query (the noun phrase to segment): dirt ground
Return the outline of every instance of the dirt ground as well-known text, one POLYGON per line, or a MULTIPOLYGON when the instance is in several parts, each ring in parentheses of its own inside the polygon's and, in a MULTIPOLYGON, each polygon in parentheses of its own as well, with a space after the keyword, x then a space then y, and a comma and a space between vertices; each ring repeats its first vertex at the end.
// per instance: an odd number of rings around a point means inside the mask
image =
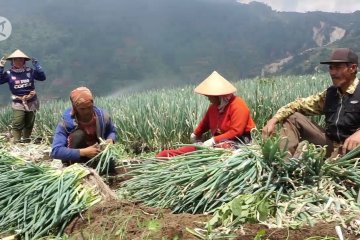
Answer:
MULTIPOLYGON (((169 209, 162 209, 150 208, 137 203, 113 200, 95 206, 72 221, 64 232, 73 239, 86 240, 90 239, 145 240, 191 240, 199 239, 185 229, 203 228, 203 223, 212 217, 205 215, 179 214, 173 214, 169 209)), ((319 223, 312 227, 307 226, 294 230, 286 228, 284 229, 269 229, 267 226, 259 224, 246 224, 236 233, 236 237, 231 239, 242 240, 254 240, 260 230, 265 230, 265 234, 258 240, 281 240, 285 239, 292 240, 301 240, 313 237, 318 237, 311 240, 321 239, 321 237, 338 237, 335 231, 335 227, 338 223, 319 223)), ((111 189, 118 189, 124 180, 114 176, 112 180, 111 176, 106 183, 108 184, 111 189)), ((345 239, 350 240, 360 238, 343 231, 345 239)), ((123 173, 123 169, 116 169, 118 174, 123 173)))
MULTIPOLYGON (((203 222, 210 218, 210 216, 185 214, 173 214, 168 210, 150 208, 128 202, 112 201, 92 208, 74 220, 66 229, 66 234, 77 239, 85 240, 86 239, 112 239, 141 240, 139 239, 169 240, 182 239, 186 240, 199 239, 187 231, 185 227, 192 228, 201 227, 203 222)), ((297 240, 304 239, 315 236, 320 237, 330 236, 337 237, 335 230, 335 223, 320 223, 312 227, 305 227, 296 230, 284 229, 268 229, 266 226, 258 224, 248 224, 244 225, 242 230, 238 231, 236 239, 241 240, 253 240, 259 231, 263 229, 267 234, 260 239, 278 240, 282 239, 297 240)), ((357 239, 355 236, 345 235, 346 239, 357 239)))
POLYGON ((127 239, 131 240, 144 239, 177 239, 196 239, 184 229, 187 227, 198 227, 202 224, 196 224, 196 221, 203 222, 207 220, 208 216, 201 215, 181 214, 172 214, 167 210, 144 207, 140 205, 128 202, 113 201, 96 206, 90 209, 80 217, 73 220, 66 229, 65 233, 78 239, 88 239, 97 236, 101 236, 105 239, 127 239))

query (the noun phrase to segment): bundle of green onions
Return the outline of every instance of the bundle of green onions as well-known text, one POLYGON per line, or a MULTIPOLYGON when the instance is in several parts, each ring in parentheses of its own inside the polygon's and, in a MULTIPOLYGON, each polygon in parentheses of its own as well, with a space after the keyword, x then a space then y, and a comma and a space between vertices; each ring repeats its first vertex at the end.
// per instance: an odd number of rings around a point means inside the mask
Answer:
POLYGON ((287 161, 280 164, 282 169, 287 169, 288 180, 291 186, 277 188, 272 194, 267 197, 263 197, 266 192, 259 192, 250 195, 246 194, 241 194, 230 202, 223 205, 216 210, 212 218, 203 229, 199 228, 195 229, 189 229, 187 230, 201 239, 221 239, 245 222, 260 222, 271 227, 290 227, 295 228, 305 223, 313 226, 318 220, 332 221, 336 221, 349 230, 353 232, 351 219, 357 219, 360 214, 360 170, 358 166, 360 148, 355 149, 344 156, 337 160, 331 159, 324 160, 325 149, 308 144, 300 159, 291 158, 287 161))
POLYGON ((100 138, 100 146, 101 152, 87 162, 86 165, 95 169, 98 174, 105 175, 107 176, 114 170, 116 162, 117 159, 121 159, 124 155, 125 150, 123 146, 119 144, 110 144, 108 143, 104 140, 100 138))
POLYGON ((259 148, 244 147, 235 154, 230 150, 224 149, 218 149, 204 148, 191 153, 178 156, 166 161, 162 161, 155 159, 148 159, 145 161, 130 165, 129 173, 125 174, 133 177, 125 182, 119 192, 120 195, 130 195, 131 198, 141 201, 150 206, 164 208, 170 208, 175 212, 203 213, 204 212, 212 211, 225 202, 229 202, 235 197, 244 192, 252 192, 259 188, 257 183, 264 170, 261 160, 261 152, 259 148))
POLYGON ((87 170, 79 165, 75 164, 63 170, 55 170, 49 167, 25 162, 2 151, 0 159, 0 233, 15 233, 27 239, 36 239, 49 233, 61 235, 65 227, 74 216, 101 200, 94 192, 92 188, 81 186, 81 180, 90 173, 87 170))
MULTIPOLYGON (((325 148, 307 144, 299 158, 288 158, 285 149, 280 149, 280 138, 275 137, 257 141, 252 146, 242 145, 234 152, 223 149, 202 149, 188 154, 177 156, 167 161, 149 159, 139 164, 131 165, 128 174, 132 178, 124 182, 122 188, 118 190, 120 196, 134 199, 152 207, 169 208, 176 212, 203 213, 216 211, 237 197, 248 196, 261 196, 260 200, 253 203, 252 209, 257 209, 256 206, 263 206, 260 202, 265 202, 269 207, 265 217, 264 211, 257 213, 257 221, 266 221, 271 226, 298 225, 304 222, 312 224, 318 219, 332 220, 336 217, 342 220, 340 212, 351 214, 360 213, 360 198, 359 194, 360 180, 360 170, 357 159, 353 157, 359 155, 360 150, 356 149, 337 161, 325 161, 325 148)), ((225 213, 233 219, 225 221, 235 227, 237 219, 239 224, 251 219, 243 216, 248 211, 244 211, 238 216, 225 213)), ((213 227, 224 225, 221 221, 213 220, 213 227)), ((254 213, 250 217, 254 220, 254 213)), ((222 219, 226 218, 220 214, 222 219)))

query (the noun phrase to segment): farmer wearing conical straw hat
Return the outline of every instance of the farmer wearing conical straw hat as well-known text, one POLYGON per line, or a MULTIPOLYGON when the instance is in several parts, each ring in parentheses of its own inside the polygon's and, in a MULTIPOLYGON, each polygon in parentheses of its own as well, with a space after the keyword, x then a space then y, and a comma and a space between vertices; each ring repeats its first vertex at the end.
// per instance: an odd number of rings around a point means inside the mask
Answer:
POLYGON ((17 49, 7 57, 0 58, 0 84, 8 83, 12 96, 12 110, 13 108, 12 128, 13 142, 15 143, 19 142, 22 137, 25 142, 29 143, 35 120, 35 114, 39 107, 39 103, 35 89, 35 85, 34 80, 44 81, 46 78, 45 74, 37 59, 29 57, 19 49, 17 49), (11 68, 4 72, 4 66, 7 60, 11 62, 11 68), (26 62, 32 59, 33 68, 27 67, 26 62))
POLYGON ((89 89, 85 87, 79 87, 70 92, 70 99, 72 106, 63 112, 62 120, 58 125, 53 140, 51 154, 53 158, 60 159, 63 163, 67 165, 78 162, 79 163, 84 163, 101 152, 98 144, 101 137, 103 139, 108 143, 113 143, 115 140, 115 128, 108 113, 94 105, 93 95, 89 89))
MULTIPOLYGON (((233 147, 235 142, 249 143, 251 139, 250 132, 252 129, 256 127, 251 115, 248 107, 243 99, 234 95, 236 88, 228 81, 218 73, 215 71, 193 90, 197 93, 206 96, 210 102, 210 106, 202 119, 190 137, 190 141, 193 143, 201 141, 202 135, 210 130, 212 137, 203 142, 202 145, 208 147, 233 147)), ((191 146, 187 146, 172 150, 165 150, 159 153, 156 157, 169 157, 196 150, 196 148, 191 146)))
POLYGON ((323 91, 305 98, 300 98, 280 108, 274 116, 267 123, 262 130, 263 137, 266 138, 274 133, 278 123, 283 124, 279 134, 282 136, 282 147, 287 146, 290 154, 296 157, 301 154, 301 149, 298 149, 299 142, 305 140, 316 145, 326 146, 327 153, 327 157, 345 153, 355 148, 360 145, 360 88, 359 79, 356 77, 358 65, 358 56, 351 48, 337 48, 333 50, 329 59, 319 63, 328 65, 328 70, 332 81, 332 85, 323 91), (325 115, 325 128, 323 128, 304 116, 312 116, 314 115, 325 115))

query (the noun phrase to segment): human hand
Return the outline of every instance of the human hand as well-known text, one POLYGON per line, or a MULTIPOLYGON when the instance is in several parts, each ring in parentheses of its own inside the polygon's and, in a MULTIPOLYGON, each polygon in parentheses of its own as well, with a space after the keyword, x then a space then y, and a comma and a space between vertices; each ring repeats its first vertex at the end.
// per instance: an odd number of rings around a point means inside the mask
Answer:
POLYGON ((202 144, 202 146, 209 147, 213 147, 215 145, 215 141, 214 138, 211 138, 209 139, 202 144))
POLYGON ((193 143, 197 142, 197 136, 193 133, 191 133, 190 138, 190 142, 193 143))
POLYGON ((32 58, 32 63, 35 69, 35 70, 40 71, 42 70, 42 68, 37 59, 36 58, 32 58))
POLYGON ((105 142, 108 144, 114 144, 114 143, 113 139, 107 139, 105 142))
POLYGON ((32 60, 32 63, 34 66, 38 64, 38 60, 35 58, 30 59, 32 60))
POLYGON ((6 58, 4 57, 3 56, 0 60, 0 67, 4 67, 6 62, 6 58))
POLYGON ((89 157, 87 158, 92 158, 94 157, 101 152, 101 151, 98 144, 97 143, 93 145, 85 148, 80 149, 80 156, 89 157))
POLYGON ((262 138, 265 139, 270 136, 275 132, 276 125, 278 122, 279 121, 275 118, 271 118, 263 128, 262 131, 262 138))
POLYGON ((341 151, 342 149, 342 154, 347 154, 345 153, 351 150, 352 150, 360 145, 360 131, 356 131, 356 132, 349 136, 344 142, 341 151))

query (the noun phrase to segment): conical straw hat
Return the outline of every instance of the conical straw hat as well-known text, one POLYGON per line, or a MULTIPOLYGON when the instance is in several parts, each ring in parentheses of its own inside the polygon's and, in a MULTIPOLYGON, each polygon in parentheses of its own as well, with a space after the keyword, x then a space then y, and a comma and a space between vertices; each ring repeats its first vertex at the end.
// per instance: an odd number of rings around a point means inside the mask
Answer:
POLYGON ((196 93, 209 96, 218 96, 230 94, 236 92, 236 88, 228 81, 218 73, 215 71, 197 86, 194 90, 196 93))
POLYGON ((30 60, 30 57, 29 57, 20 50, 18 49, 16 50, 5 59, 9 60, 15 58, 23 58, 27 61, 30 60))

